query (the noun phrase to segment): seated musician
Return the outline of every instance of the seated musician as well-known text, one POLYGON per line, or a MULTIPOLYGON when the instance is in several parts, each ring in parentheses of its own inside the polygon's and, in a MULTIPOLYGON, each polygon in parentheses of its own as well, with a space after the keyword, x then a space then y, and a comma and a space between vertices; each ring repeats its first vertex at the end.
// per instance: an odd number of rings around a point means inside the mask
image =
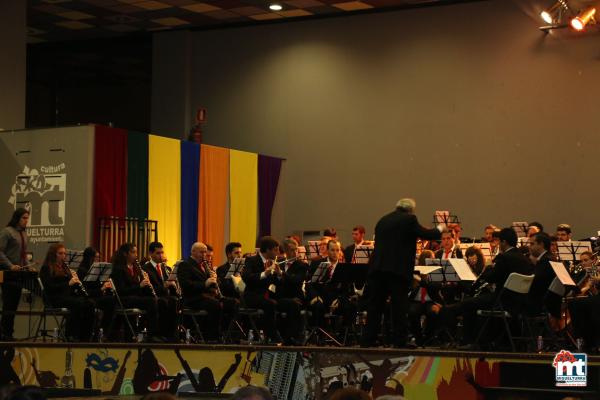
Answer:
POLYGON ((289 238, 283 240, 282 245, 286 262, 280 266, 282 272, 280 282, 276 289, 277 310, 287 314, 287 318, 280 321, 279 329, 284 339, 284 344, 293 345, 302 343, 303 321, 301 317, 301 310, 305 304, 305 297, 303 286, 308 276, 308 264, 298 259, 298 243, 293 239, 289 238))
MULTIPOLYGON (((439 286, 430 283, 428 275, 419 274, 415 270, 413 284, 409 296, 410 302, 408 312, 409 329, 419 347, 432 339, 437 326, 437 318, 440 306, 443 302, 439 286), (421 316, 425 316, 425 323, 423 328, 421 321, 421 316)), ((426 259, 434 258, 434 253, 430 250, 423 250, 419 256, 417 261, 417 265, 422 266, 426 265, 426 259)))
POLYGON ((112 265, 111 277, 114 284, 114 288, 119 296, 124 308, 137 308, 146 312, 145 316, 147 325, 147 329, 151 341, 162 341, 163 339, 159 337, 159 320, 162 324, 163 317, 158 312, 157 298, 153 294, 153 288, 150 281, 144 273, 137 261, 138 257, 137 248, 133 243, 124 243, 118 249, 113 256, 111 261, 112 265))
POLYGON ((358 225, 353 228, 352 232, 352 236, 353 244, 349 246, 344 249, 344 258, 345 262, 349 263, 353 262, 353 258, 355 251, 356 247, 362 245, 364 242, 365 231, 366 233, 365 227, 361 225, 358 225))
MULTIPOLYGON (((498 234, 500 241, 499 247, 500 253, 495 259, 495 264, 484 271, 473 285, 478 285, 482 282, 486 283, 491 290, 475 294, 454 305, 442 307, 440 314, 440 320, 447 328, 452 329, 456 326, 455 318, 459 315, 463 315, 463 344, 468 345, 473 344, 478 333, 479 325, 476 310, 491 307, 496 302, 497 297, 510 273, 515 272, 521 274, 531 274, 532 270, 531 262, 516 249, 517 241, 517 236, 513 228, 503 228, 498 234)), ((515 307, 518 300, 508 292, 502 302, 508 307, 515 307)))
POLYGON ((223 296, 239 299, 240 295, 238 291, 235 287, 234 281, 230 278, 226 278, 228 272, 232 264, 236 258, 242 258, 243 253, 241 243, 237 242, 230 242, 225 247, 225 251, 227 259, 225 263, 217 268, 217 278, 218 276, 220 290, 223 296))
POLYGON ((580 264, 586 275, 580 282, 580 287, 581 295, 568 302, 568 309, 570 313, 574 337, 583 340, 583 350, 587 353, 598 353, 598 348, 600 345, 600 314, 598 311, 600 308, 600 295, 598 289, 600 285, 600 276, 597 271, 598 259, 593 253, 586 251, 580 255, 580 264))
POLYGON ((276 260, 279 253, 279 242, 272 237, 267 236, 260 238, 259 245, 259 250, 258 254, 246 258, 245 265, 242 275, 243 280, 246 286, 243 296, 246 307, 261 309, 264 313, 261 319, 261 325, 270 341, 276 343, 280 343, 283 341, 276 327, 276 316, 277 302, 275 299, 275 294, 268 289, 272 285, 278 285, 282 275, 281 268, 277 265, 276 260))
POLYGON ((82 259, 76 272, 79 279, 84 285, 90 297, 94 300, 97 309, 102 310, 101 325, 109 340, 117 338, 109 330, 112 321, 114 317, 114 313, 117 306, 117 300, 111 293, 112 287, 110 281, 102 282, 85 282, 84 279, 90 270, 93 264, 100 261, 100 254, 94 247, 87 247, 83 253, 82 259))
POLYGON ((328 270, 320 279, 320 281, 307 283, 307 295, 309 304, 309 308, 312 312, 314 321, 317 326, 323 326, 325 322, 323 317, 328 310, 337 315, 342 315, 344 318, 344 324, 348 324, 352 323, 357 310, 356 304, 350 300, 354 294, 354 289, 352 283, 348 281, 344 275, 341 245, 339 241, 332 239, 327 242, 327 257, 312 261, 310 267, 310 271, 309 276, 312 277, 322 262, 326 262, 330 263, 328 270))
POLYGON ((180 263, 177 272, 178 281, 182 291, 182 296, 184 307, 190 308, 196 310, 205 310, 208 314, 206 320, 210 323, 202 324, 203 335, 207 341, 216 341, 220 340, 221 327, 223 323, 223 306, 220 300, 221 299, 216 273, 213 274, 211 267, 206 259, 207 247, 204 243, 197 242, 192 245, 190 257, 180 263))
MULTIPOLYGON (((26 229, 30 215, 28 210, 24 208, 19 208, 14 211, 10 220, 7 225, 0 232, 0 270, 5 271, 22 271, 27 264, 27 250, 28 238, 26 229)), ((2 313, 0 324, 1 327, 0 336, 3 340, 13 340, 15 312, 18 308, 22 290, 22 286, 15 281, 5 279, 1 286, 2 288, 2 309, 7 313, 2 313)))
POLYGON ((44 294, 51 307, 60 308, 66 308, 71 312, 66 318, 66 336, 68 341, 75 341, 86 342, 91 340, 94 318, 94 303, 81 289, 81 283, 75 272, 72 272, 66 264, 66 249, 64 245, 60 243, 56 243, 49 246, 46 257, 40 271, 40 276, 44 289, 44 294))
POLYGON ((572 240, 572 230, 570 225, 566 224, 562 223, 564 224, 559 224, 556 229, 556 232, 557 240, 561 242, 567 242, 572 240))
POLYGON ((554 260, 550 252, 551 240, 548 234, 541 232, 529 239, 529 247, 530 257, 534 267, 534 279, 530 288, 528 296, 528 314, 533 315, 540 314, 544 308, 551 312, 552 315, 560 315, 560 303, 562 299, 560 297, 556 298, 550 293, 548 293, 548 288, 556 276, 550 262, 554 260))
POLYGON ((160 335, 171 341, 175 340, 177 324, 178 320, 177 316, 178 300, 176 292, 177 283, 173 280, 169 280, 169 275, 172 269, 165 262, 164 251, 162 243, 158 242, 151 242, 148 249, 150 260, 143 265, 142 269, 147 273, 150 283, 153 287, 157 296, 158 308, 159 315, 164 316, 161 320, 161 325, 159 328, 160 335))
POLYGON ((482 251, 479 247, 475 246, 469 246, 466 251, 464 255, 467 263, 471 269, 475 276, 479 276, 483 272, 485 265, 485 258, 482 251))
POLYGON ((447 230, 442 233, 441 242, 441 248, 435 252, 435 258, 441 259, 456 258, 463 258, 462 252, 458 245, 455 242, 455 230, 447 230))
POLYGON ((493 240, 493 232, 499 229, 495 225, 491 224, 488 224, 484 229, 484 235, 481 240, 484 243, 489 243, 491 244, 493 240))

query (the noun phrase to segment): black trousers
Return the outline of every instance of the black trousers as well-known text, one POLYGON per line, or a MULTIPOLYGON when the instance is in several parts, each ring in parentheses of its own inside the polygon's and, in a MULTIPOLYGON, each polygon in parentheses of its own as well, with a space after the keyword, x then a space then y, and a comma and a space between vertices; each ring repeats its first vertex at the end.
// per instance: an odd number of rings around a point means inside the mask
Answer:
POLYGON ((494 304, 496 297, 493 293, 485 293, 475 297, 466 298, 462 302, 443 307, 440 312, 439 319, 440 323, 450 331, 454 331, 456 327, 458 315, 463 317, 463 333, 462 344, 472 344, 475 340, 481 325, 477 315, 477 310, 489 308, 494 304))
POLYGON ((159 327, 158 331, 160 336, 167 338, 175 338, 176 328, 177 328, 178 316, 177 311, 178 301, 176 297, 172 296, 161 296, 157 298, 157 303, 159 315, 159 327))
POLYGON ((299 299, 291 298, 283 298, 277 300, 277 311, 286 313, 286 318, 278 319, 278 327, 285 342, 300 341, 303 335, 303 321, 301 315, 302 303, 299 299))
POLYGON ((96 307, 102 311, 102 318, 100 326, 104 329, 105 334, 110 333, 108 332, 111 323, 114 317, 115 310, 117 306, 117 301, 115 297, 107 295, 93 298, 96 307))
POLYGON ((375 344, 381 327, 381 321, 387 299, 389 296, 391 299, 392 338, 395 346, 404 346, 407 340, 408 332, 407 316, 409 304, 408 294, 409 290, 409 283, 404 280, 396 274, 390 272, 374 271, 369 276, 367 283, 369 287, 369 298, 367 301, 367 323, 364 336, 362 339, 362 346, 371 346, 375 344))
POLYGON ((197 296, 184 299, 184 306, 194 310, 202 310, 207 312, 206 323, 200 324, 202 332, 206 340, 213 341, 219 341, 223 314, 223 307, 221 302, 216 298, 204 296, 197 296))
POLYGON ((87 342, 91 340, 95 314, 95 305, 93 300, 87 297, 81 296, 65 296, 63 297, 54 297, 49 299, 52 307, 61 308, 66 308, 71 312, 66 318, 66 323, 65 328, 67 337, 83 342, 87 342))
POLYGON ((437 313, 433 312, 434 302, 430 301, 422 303, 418 301, 411 300, 409 305, 408 314, 409 325, 410 331, 414 336, 418 344, 420 344, 425 340, 430 339, 435 332, 438 317, 437 313), (425 328, 423 329, 421 325, 421 316, 426 316, 425 323, 425 328))
POLYGON ((600 300, 600 295, 595 295, 595 296, 571 300, 568 304, 573 330, 576 338, 583 338, 585 348, 588 349, 600 345, 600 318, 599 314, 600 300))
POLYGON ((280 341, 280 335, 276 327, 276 318, 277 302, 272 299, 268 299, 259 294, 249 293, 244 295, 245 305, 250 308, 256 308, 262 310, 264 314, 258 322, 258 327, 263 330, 268 338, 274 341, 280 341))
POLYGON ((148 334, 151 336, 158 336, 159 334, 158 328, 159 318, 157 299, 150 296, 126 296, 121 298, 124 308, 138 308, 146 312, 146 319, 148 334))
POLYGON ((2 336, 6 338, 12 338, 14 331, 14 323, 15 317, 14 313, 18 308, 22 290, 21 286, 11 282, 2 284, 2 293, 3 311, 0 323, 2 336))

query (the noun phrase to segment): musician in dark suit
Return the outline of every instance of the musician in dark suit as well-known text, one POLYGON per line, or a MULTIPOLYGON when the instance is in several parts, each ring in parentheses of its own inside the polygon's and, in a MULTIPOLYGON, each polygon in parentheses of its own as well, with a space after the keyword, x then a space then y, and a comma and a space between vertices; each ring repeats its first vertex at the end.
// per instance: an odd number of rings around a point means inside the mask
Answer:
POLYGON ((348 246, 344 249, 344 262, 348 263, 352 263, 356 247, 363 244, 364 240, 365 232, 366 232, 365 227, 361 225, 358 225, 353 228, 352 232, 352 236, 353 244, 348 246))
POLYGON ((463 254, 460 248, 455 242, 455 235, 454 231, 450 230, 442 232, 441 241, 441 248, 435 252, 435 258, 441 259, 456 258, 463 258, 463 254))
POLYGON ((94 319, 94 302, 86 296, 84 292, 79 289, 81 283, 76 274, 70 270, 66 263, 66 249, 64 245, 60 243, 56 243, 49 246, 44 263, 40 270, 40 278, 44 287, 44 295, 49 303, 48 305, 56 308, 61 307, 69 309, 70 313, 66 318, 66 328, 65 326, 67 340, 72 341, 88 342, 91 338, 94 319))
POLYGON ((245 267, 242 274, 242 278, 246 286, 243 296, 244 301, 247 307, 261 309, 263 313, 260 323, 269 339, 273 342, 279 343, 283 341, 276 327, 276 316, 277 302, 275 299, 275 294, 268 289, 272 285, 279 285, 282 274, 281 268, 276 262, 280 246, 277 240, 269 236, 266 236, 260 239, 259 252, 255 256, 247 257, 245 263, 245 267))
POLYGON ((284 344, 293 345, 302 343, 303 321, 301 317, 301 311, 305 303, 305 295, 303 289, 303 285, 308 275, 308 264, 298 259, 298 243, 292 238, 283 239, 282 245, 285 256, 285 262, 280 267, 282 272, 280 281, 276 291, 277 307, 278 311, 286 313, 286 319, 279 320, 279 328, 284 340, 284 344))
POLYGON ((529 247, 530 257, 534 263, 533 271, 534 273, 534 279, 530 288, 528 296, 528 312, 532 315, 536 315, 542 312, 544 304, 551 313, 555 315, 560 313, 561 298, 551 295, 548 291, 549 286, 556 277, 556 275, 550 263, 553 259, 550 252, 551 240, 549 234, 541 232, 534 235, 529 241, 529 247))
MULTIPOLYGON (((483 292, 473 297, 468 298, 459 303, 441 308, 439 319, 447 328, 452 329, 456 326, 456 316, 463 315, 463 345, 473 344, 477 334, 479 326, 477 314, 477 310, 491 307, 496 301, 497 297, 509 275, 514 272, 527 275, 532 273, 532 263, 516 248, 517 242, 517 236, 513 228, 503 228, 498 234, 500 241, 499 245, 500 253, 496 256, 494 265, 485 269, 478 279, 475 284, 487 283, 488 287, 496 289, 483 292)), ((519 308, 523 300, 520 296, 516 296, 508 291, 502 300, 504 306, 510 309, 519 308)))
POLYGON ((161 335, 170 340, 175 340, 175 336, 177 325, 177 316, 178 300, 176 296, 176 282, 168 279, 172 269, 164 263, 164 251, 162 243, 158 242, 151 242, 148 248, 150 260, 143 265, 141 269, 146 272, 158 298, 157 302, 159 314, 163 316, 162 320, 163 323, 159 328, 161 335))
POLYGON ((216 269, 220 290, 223 296, 239 299, 240 296, 234 285, 233 279, 226 277, 231 265, 236 258, 242 258, 243 255, 241 242, 230 242, 225 246, 225 250, 227 261, 216 269))
POLYGON ((207 246, 203 243, 197 242, 192 245, 190 257, 180 263, 177 270, 177 276, 182 292, 183 303, 185 307, 197 310, 205 310, 208 314, 206 320, 208 324, 202 324, 203 334, 207 340, 214 341, 219 341, 223 315, 223 307, 219 299, 220 295, 217 279, 210 271, 208 261, 206 260, 207 246))
MULTIPOLYGON (((6 227, 0 231, 0 269, 6 271, 20 271, 28 264, 27 255, 27 250, 28 238, 26 230, 30 214, 25 208, 18 208, 13 213, 11 218, 6 227)), ((2 314, 0 324, 1 328, 0 337, 6 340, 12 340, 14 329, 14 313, 18 308, 19 303, 21 296, 22 286, 16 282, 6 280, 2 285, 2 297, 3 311, 7 312, 2 314)))
POLYGON ((411 199, 401 199, 397 204, 396 210, 386 215, 379 220, 375 229, 375 246, 367 283, 370 296, 367 307, 367 326, 360 346, 367 347, 375 345, 380 326, 381 317, 387 298, 391 295, 392 305, 392 336, 395 341, 394 345, 400 347, 406 346, 407 336, 407 313, 409 304, 408 293, 413 277, 416 252, 416 243, 418 238, 431 240, 440 238, 442 227, 435 229, 426 229, 420 225, 414 213, 415 201, 411 199))
POLYGON ((334 239, 330 239, 327 244, 327 257, 315 260, 311 263, 309 276, 312 277, 323 262, 328 263, 326 273, 320 276, 318 281, 307 283, 307 292, 309 307, 313 315, 314 324, 321 327, 325 325, 324 315, 330 309, 334 314, 342 316, 344 325, 348 325, 353 323, 357 308, 356 302, 351 298, 355 294, 353 286, 349 276, 348 264, 342 262, 342 254, 340 242, 334 239))
POLYGON ((159 336, 159 317, 157 299, 152 294, 151 286, 150 280, 144 277, 142 270, 137 261, 137 247, 131 243, 125 243, 120 246, 113 256, 111 262, 113 266, 111 276, 116 290, 125 308, 138 308, 146 312, 145 316, 147 323, 147 329, 152 341, 159 341, 163 340, 159 336))

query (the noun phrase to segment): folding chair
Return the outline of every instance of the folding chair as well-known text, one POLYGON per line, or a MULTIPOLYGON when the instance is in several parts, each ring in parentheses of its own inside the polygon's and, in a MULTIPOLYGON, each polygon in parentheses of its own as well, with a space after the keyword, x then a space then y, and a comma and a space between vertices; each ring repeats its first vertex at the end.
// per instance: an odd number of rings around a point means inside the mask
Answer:
POLYGON ((48 338, 53 338, 59 340, 66 341, 65 325, 67 316, 70 316, 70 311, 66 308, 52 307, 45 291, 41 278, 38 277, 37 280, 40 290, 43 306, 34 337, 34 341, 41 337, 44 342, 48 338), (47 327, 47 317, 49 316, 53 317, 57 326, 58 332, 58 337, 49 334, 47 327))
POLYGON ((490 309, 477 309, 477 315, 485 318, 484 324, 479 331, 474 344, 478 345, 481 337, 492 318, 501 318, 504 324, 504 329, 509 339, 512 351, 516 350, 513 338, 509 324, 509 319, 518 318, 521 310, 513 310, 513 316, 501 301, 506 292, 511 292, 524 298, 528 293, 535 275, 524 275, 516 273, 511 273, 506 280, 503 287, 498 295, 494 304, 490 309))

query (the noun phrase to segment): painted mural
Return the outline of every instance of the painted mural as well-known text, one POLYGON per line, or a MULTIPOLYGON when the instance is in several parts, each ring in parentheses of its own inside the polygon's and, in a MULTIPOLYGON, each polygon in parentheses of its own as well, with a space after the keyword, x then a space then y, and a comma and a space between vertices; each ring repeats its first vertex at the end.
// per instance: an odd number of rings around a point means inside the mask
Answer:
POLYGON ((354 351, 320 352, 256 351, 209 350, 184 346, 171 349, 153 349, 144 347, 120 348, 15 347, 0 347, 0 384, 11 382, 51 387, 99 389, 104 395, 120 395, 145 394, 153 391, 231 393, 243 386, 250 384, 268 387, 278 399, 327 399, 336 389, 353 386, 370 393, 374 398, 386 394, 400 394, 409 399, 452 399, 477 400, 483 398, 476 387, 515 385, 520 377, 529 375, 528 381, 536 387, 553 386, 552 362, 545 360, 506 360, 420 356, 397 356, 391 353, 389 358, 378 355, 367 355, 354 351))

